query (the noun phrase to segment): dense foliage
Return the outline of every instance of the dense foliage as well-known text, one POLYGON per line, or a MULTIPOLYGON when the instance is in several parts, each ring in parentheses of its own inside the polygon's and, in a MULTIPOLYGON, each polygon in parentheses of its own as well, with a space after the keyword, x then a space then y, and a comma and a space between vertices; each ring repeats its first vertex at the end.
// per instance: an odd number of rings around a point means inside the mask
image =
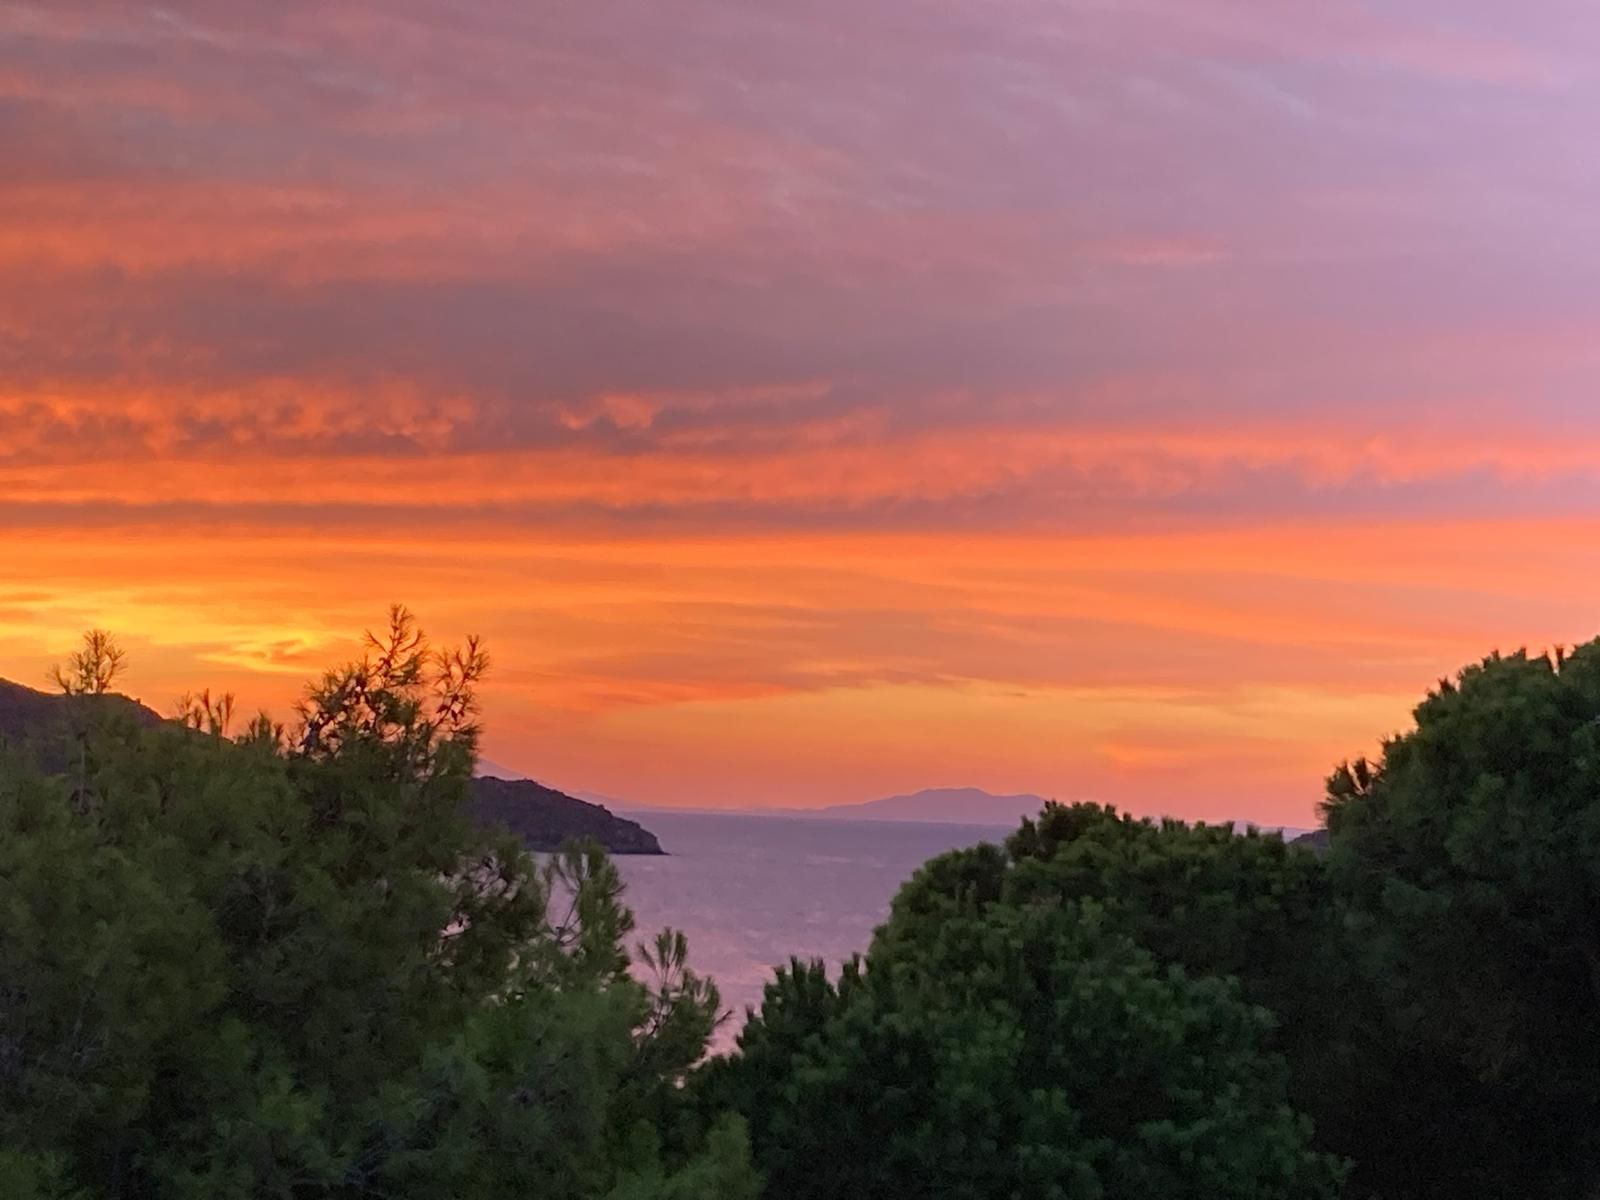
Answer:
POLYGON ((1462 1066, 1473 1089, 1454 1098, 1453 1111, 1490 1134, 1474 1156, 1499 1194, 1559 1197, 1592 1195, 1600 1178, 1600 641, 1569 654, 1492 656, 1439 685, 1415 711, 1416 728, 1385 743, 1378 763, 1359 760, 1341 767, 1330 780, 1326 811, 1333 838, 1332 871, 1356 910, 1360 934, 1400 1037, 1462 1066))
POLYGON ((630 978, 625 942, 632 929, 615 870, 598 851, 573 849, 539 866, 516 843, 470 826, 462 815, 475 744, 473 687, 486 662, 475 646, 447 656, 432 652, 402 610, 364 661, 329 675, 309 694, 298 729, 288 733, 262 720, 230 739, 231 700, 190 700, 185 722, 148 730, 101 720, 87 694, 71 769, 48 776, 13 758, 0 768, 0 1147, 0 1195, 211 1198, 412 1196, 628 1198, 755 1194, 740 1128, 730 1120, 669 1157, 659 1149, 683 1073, 701 1056, 719 1004, 714 989, 687 969, 682 938, 667 933, 645 952, 648 987, 630 978))
POLYGON ((1313 1069, 1302 1090, 1328 1092, 1328 1108, 1345 1078, 1342 1049, 1331 1044, 1337 995, 1321 990, 1343 966, 1332 954, 1327 882, 1318 859, 1273 837, 1238 837, 1228 829, 1134 820, 1097 805, 1051 806, 1001 847, 981 846, 935 858, 903 888, 862 969, 853 968, 831 989, 816 965, 794 964, 769 990, 762 1011, 745 1027, 739 1060, 720 1066, 707 1085, 713 1095, 750 1116, 761 1167, 793 1197, 868 1194, 894 1178, 923 1180, 916 1195, 1206 1196, 1231 1197, 1334 1195, 1338 1159, 1311 1146, 1311 1122, 1293 1114, 1281 1049, 1313 1069), (859 1154, 833 1170, 850 1174, 807 1191, 817 1113, 874 1110, 879 1121, 859 1129, 859 1154), (1143 1170, 1155 1169, 1157 1147, 1167 1135, 1183 1146, 1184 1170, 1149 1178, 1101 1156, 1106 1147, 1138 1147, 1143 1170), (1059 1193, 1040 1191, 1019 1170, 1040 1157, 1030 1138, 1074 1156, 1059 1193), (971 1116, 946 1103, 948 1095, 989 1096, 997 1135, 970 1141, 971 1116), (902 1113, 865 1103, 869 1094, 912 1095, 902 1113), (1297 1022, 1285 1030, 1251 1001, 1291 1013, 1297 1022), (959 1015, 946 1039, 931 1015, 953 1008, 959 1015), (1049 1110, 1068 1114, 1066 1125, 1039 1127, 1032 1118, 1049 1110), (987 1092, 973 1083, 1006 1062, 1013 1064, 987 1092))
POLYGON ((1197 1200, 1335 1197, 1344 1172, 1340 1163, 1309 1148, 1309 1123, 1286 1104, 1283 1062, 1261 1049, 1269 1018, 1242 1000, 1232 980, 1191 978, 1178 968, 1163 968, 1090 904, 994 906, 971 900, 954 906, 923 936, 879 945, 832 986, 817 965, 793 964, 767 989, 765 1004, 742 1032, 739 1057, 712 1067, 700 1085, 713 1108, 726 1104, 748 1115, 771 1196, 797 1200, 889 1195, 925 1200, 1035 1197, 1064 1200, 1157 1196, 1197 1200))
POLYGON ((1463 1196, 1596 1197, 1600 1181, 1600 642, 1556 657, 1495 656, 1440 685, 1416 710, 1416 727, 1329 779, 1327 855, 1233 828, 1136 819, 1096 805, 1050 806, 1006 841, 936 857, 904 885, 867 953, 831 978, 819 962, 780 969, 730 1056, 701 1061, 719 1015, 716 988, 692 972, 681 933, 637 945, 617 871, 598 849, 573 846, 542 861, 467 819, 482 649, 436 653, 399 609, 365 657, 313 685, 291 730, 259 718, 235 734, 232 698, 186 697, 179 722, 151 726, 106 694, 124 662, 114 639, 96 630, 57 677, 73 719, 56 744, 0 748, 0 1195, 28 1200, 424 1197, 601 1200, 847 1200, 870 1196, 966 1200, 1443 1200, 1463 1196))
POLYGON ((1313 1121, 1316 1147, 1352 1163, 1350 1196, 1453 1196, 1474 1153, 1461 1128, 1426 1134, 1439 1153, 1419 1158, 1416 1137, 1396 1138, 1396 1129, 1427 1129, 1442 1105, 1472 1083, 1461 1071, 1393 1035, 1377 990, 1364 971, 1360 943, 1349 935, 1350 909, 1322 860, 1309 850, 1286 845, 1279 835, 1175 821, 1139 819, 1099 805, 1048 806, 1036 820, 1026 821, 1004 846, 954 852, 928 863, 902 890, 878 939, 885 948, 929 938, 954 910, 977 900, 997 911, 1025 910, 1038 905, 1094 903, 1108 922, 1163 963, 1180 966, 1191 975, 1236 979, 1245 999, 1273 1016, 1263 1044, 1287 1060, 1289 1102, 1313 1121))

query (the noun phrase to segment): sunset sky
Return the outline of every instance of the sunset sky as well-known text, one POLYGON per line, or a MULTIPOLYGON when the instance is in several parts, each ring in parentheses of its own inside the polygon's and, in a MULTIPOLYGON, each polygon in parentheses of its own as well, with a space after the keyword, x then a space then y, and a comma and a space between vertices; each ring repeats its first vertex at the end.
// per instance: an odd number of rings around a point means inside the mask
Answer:
POLYGON ((707 806, 816 805, 944 784, 1108 800, 1145 812, 1309 825, 1328 768, 1399 728, 1427 685, 1490 648, 1586 641, 1600 630, 1600 5, 1585 0, 809 0, 372 0, 341 4, 228 0, 0 2, 0 675, 35 685, 90 624, 117 630, 133 658, 126 689, 165 711, 183 690, 209 685, 278 711, 399 599, 442 641, 481 632, 497 663, 484 699, 488 756, 554 784, 643 802, 707 806))

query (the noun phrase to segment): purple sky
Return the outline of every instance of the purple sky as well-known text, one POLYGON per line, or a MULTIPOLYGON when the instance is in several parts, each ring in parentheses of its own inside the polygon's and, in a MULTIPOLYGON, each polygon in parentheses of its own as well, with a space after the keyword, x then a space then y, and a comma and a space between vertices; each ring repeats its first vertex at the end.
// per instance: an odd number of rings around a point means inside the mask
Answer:
POLYGON ((1393 728, 1429 681, 1492 646, 1591 636, 1600 496, 1600 155, 1600 8, 1579 2, 1249 0, 641 2, 0 3, 0 524, 21 549, 0 566, 0 673, 31 677, 89 621, 126 630, 152 701, 216 678, 275 706, 391 598, 410 599, 444 636, 482 629, 504 664, 489 716, 494 757, 571 786, 676 802, 820 803, 945 782, 1106 797, 1149 809, 1304 820, 1331 763, 1393 728), (884 721, 877 740, 857 738, 863 712, 884 721))

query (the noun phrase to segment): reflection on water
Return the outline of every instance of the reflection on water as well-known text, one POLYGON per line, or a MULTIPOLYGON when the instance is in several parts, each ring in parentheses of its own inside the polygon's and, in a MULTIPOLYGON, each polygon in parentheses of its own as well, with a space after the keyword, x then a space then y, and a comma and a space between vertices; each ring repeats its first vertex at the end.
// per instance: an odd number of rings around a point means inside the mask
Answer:
POLYGON ((945 824, 824 820, 744 815, 649 812, 628 813, 658 835, 668 857, 618 857, 641 938, 668 924, 686 931, 695 970, 713 976, 734 1016, 718 1043, 730 1042, 747 1006, 757 1005, 774 966, 795 958, 823 957, 831 966, 866 948, 900 884, 926 859, 950 849, 1003 839, 1011 828, 945 824))

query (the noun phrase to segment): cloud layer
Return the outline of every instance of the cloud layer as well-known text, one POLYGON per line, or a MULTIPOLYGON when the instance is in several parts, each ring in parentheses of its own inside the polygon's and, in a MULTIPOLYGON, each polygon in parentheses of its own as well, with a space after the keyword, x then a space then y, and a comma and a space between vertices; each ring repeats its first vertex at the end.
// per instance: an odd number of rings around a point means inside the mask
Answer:
POLYGON ((1371 747, 1432 678, 1489 647, 1589 636, 1600 508, 1600 228, 1591 118, 1600 106, 1600 16, 1581 0, 1550 0, 1533 22, 1489 1, 1007 0, 831 0, 785 8, 712 0, 594 5, 423 0, 341 4, 11 2, 0 17, 0 674, 36 674, 84 622, 110 623, 141 644, 137 685, 151 699, 216 680, 274 706, 393 596, 419 607, 442 635, 481 629, 502 662, 489 713, 492 755, 571 786, 680 803, 819 803, 944 782, 1113 798, 1143 809, 1304 823, 1333 760, 1371 747))

